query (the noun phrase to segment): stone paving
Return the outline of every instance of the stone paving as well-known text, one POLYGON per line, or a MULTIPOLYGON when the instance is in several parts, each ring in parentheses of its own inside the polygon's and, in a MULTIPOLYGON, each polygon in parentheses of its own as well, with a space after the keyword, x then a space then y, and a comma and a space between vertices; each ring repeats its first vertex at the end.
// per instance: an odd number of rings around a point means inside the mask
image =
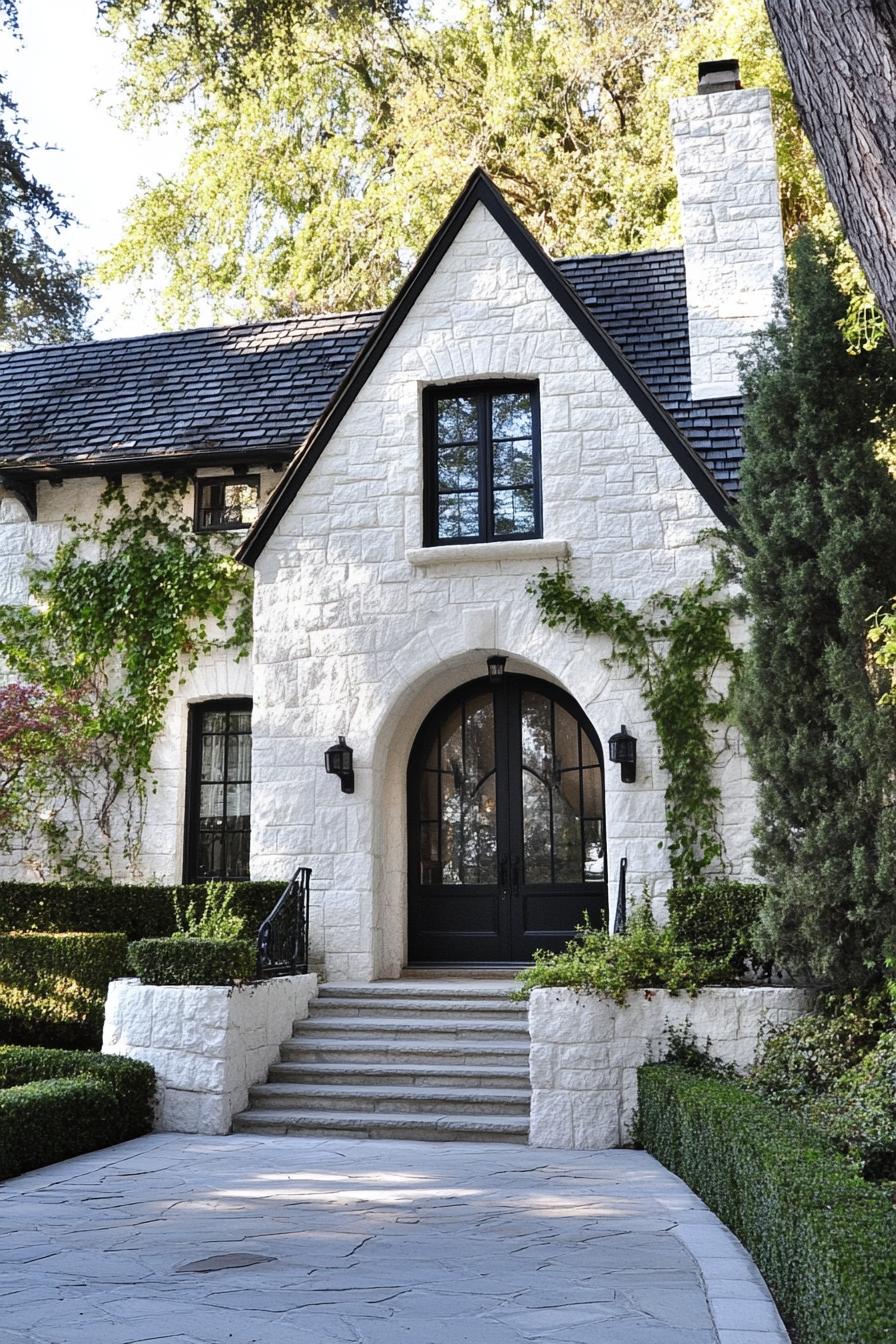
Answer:
POLYGON ((244 1136, 208 1138, 159 1133, 8 1181, 0 1190, 0 1344, 136 1344, 140 1341, 178 1341, 188 1344, 472 1344, 782 1344, 787 1338, 762 1281, 740 1244, 684 1185, 643 1152, 619 1150, 576 1153, 503 1144, 424 1143, 244 1136))

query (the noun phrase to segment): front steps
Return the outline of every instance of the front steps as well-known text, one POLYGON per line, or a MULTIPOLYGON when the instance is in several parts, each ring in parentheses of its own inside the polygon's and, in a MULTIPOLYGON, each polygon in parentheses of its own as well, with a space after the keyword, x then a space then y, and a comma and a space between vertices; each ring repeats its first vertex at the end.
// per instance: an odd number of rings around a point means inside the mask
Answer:
POLYGON ((498 980, 442 981, 421 978, 360 985, 322 985, 307 1019, 295 1024, 293 1036, 281 1047, 281 1061, 271 1067, 268 1082, 251 1088, 249 1109, 233 1118, 235 1132, 312 1136, 527 1142, 530 1103, 527 1005, 509 1000, 512 983, 498 980))

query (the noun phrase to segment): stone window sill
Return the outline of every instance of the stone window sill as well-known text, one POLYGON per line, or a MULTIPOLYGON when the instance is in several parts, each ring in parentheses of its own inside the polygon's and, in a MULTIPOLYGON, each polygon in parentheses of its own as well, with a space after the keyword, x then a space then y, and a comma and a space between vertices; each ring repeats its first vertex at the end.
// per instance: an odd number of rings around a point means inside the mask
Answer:
POLYGON ((461 564, 525 560, 566 560, 570 553, 569 543, 561 540, 539 539, 527 539, 496 542, 413 548, 407 550, 406 558, 413 567, 424 569, 453 567, 461 564))

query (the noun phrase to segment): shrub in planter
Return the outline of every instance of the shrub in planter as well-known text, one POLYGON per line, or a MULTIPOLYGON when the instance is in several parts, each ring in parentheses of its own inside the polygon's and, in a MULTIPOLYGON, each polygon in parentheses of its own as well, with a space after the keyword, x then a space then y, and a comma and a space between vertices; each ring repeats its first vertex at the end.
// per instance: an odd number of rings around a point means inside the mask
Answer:
POLYGON ((148 1064, 127 1058, 77 1051, 8 1046, 0 1048, 0 1176, 7 1176, 138 1136, 151 1129, 155 1072, 148 1064))
MULTIPOLYGON (((68 883, 0 882, 0 928, 55 932, 74 928, 91 932, 124 932, 130 941, 144 938, 168 936, 176 931, 175 900, 182 909, 191 902, 205 900, 206 885, 143 885, 94 882, 68 883)), ((274 882, 234 882, 233 911, 246 920, 246 928, 254 931, 270 912, 286 885, 285 880, 274 882)))
POLYGON ((127 951, 130 968, 145 985, 225 985, 252 979, 256 971, 256 944, 248 939, 179 938, 145 939, 132 943, 127 951))
POLYGON ((685 1181, 746 1245, 774 1293, 785 1319, 802 1344, 896 1344, 896 1213, 885 1191, 863 1180, 823 1136, 739 1084, 694 1073, 675 1065, 653 1064, 639 1069, 639 1137, 645 1148, 685 1181))
POLYGON ((670 926, 661 928, 655 923, 649 903, 645 900, 633 911, 624 934, 611 935, 604 929, 582 927, 562 952, 536 951, 532 965, 524 969, 519 977, 522 985, 516 996, 523 997, 536 987, 568 987, 604 994, 622 1004, 628 990, 641 987, 666 988, 673 992, 694 993, 717 976, 718 966, 695 954, 690 947, 679 942, 670 926))
POLYGON ((109 981, 124 973, 126 966, 126 938, 120 933, 9 933, 0 935, 0 1040, 12 1043, 38 1042, 62 1046, 99 1046, 102 1030, 104 1002, 109 981))
POLYGON ((674 887, 667 896, 670 925, 677 939, 691 947, 695 953, 728 968, 731 974, 737 976, 744 974, 750 964, 760 964, 753 943, 753 932, 766 889, 761 885, 718 879, 707 880, 674 887))
POLYGON ((825 1130, 841 1150, 856 1161, 866 1178, 876 1180, 896 1180, 896 1032, 890 1031, 881 1036, 877 1043, 864 1057, 837 1080, 831 1092, 808 1105, 807 1115, 811 1122, 825 1130))

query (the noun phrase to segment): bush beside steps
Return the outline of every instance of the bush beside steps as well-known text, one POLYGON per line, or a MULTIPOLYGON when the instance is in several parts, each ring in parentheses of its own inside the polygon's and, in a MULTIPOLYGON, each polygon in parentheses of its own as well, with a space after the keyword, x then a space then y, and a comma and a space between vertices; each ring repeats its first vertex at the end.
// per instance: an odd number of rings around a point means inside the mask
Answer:
POLYGON ((151 1129, 155 1074, 150 1065, 137 1060, 89 1052, 14 1046, 0 1047, 0 1177, 7 1177, 145 1134, 151 1129))
POLYGON ((131 944, 128 950, 128 959, 131 970, 145 985, 228 985, 253 979, 256 972, 256 944, 248 939, 179 938, 143 939, 131 944))
POLYGON ((105 998, 109 981, 126 973, 126 939, 123 933, 39 933, 13 932, 0 935, 0 1041, 11 1044, 39 1044, 69 1048, 98 1048, 101 1040, 105 998))
POLYGON ((745 1245, 763 1274, 799 1344, 896 1344, 896 1212, 886 1192, 861 1179, 853 1166, 820 1135, 736 1082, 706 1076, 673 1064, 650 1064, 639 1069, 638 1140, 662 1163, 682 1178, 745 1245))

